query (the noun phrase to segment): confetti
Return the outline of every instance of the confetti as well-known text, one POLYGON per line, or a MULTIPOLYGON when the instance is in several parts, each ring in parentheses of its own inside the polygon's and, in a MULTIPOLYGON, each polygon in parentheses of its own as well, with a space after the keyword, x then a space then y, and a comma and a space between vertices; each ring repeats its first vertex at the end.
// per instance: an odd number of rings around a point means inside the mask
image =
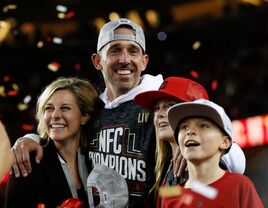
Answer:
POLYGON ((199 73, 195 70, 191 70, 190 73, 193 78, 198 78, 199 77, 199 73))
POLYGON ((192 182, 191 187, 192 185, 192 191, 193 191, 200 194, 201 195, 205 196, 207 198, 211 199, 215 199, 217 197, 218 191, 214 188, 210 186, 209 186, 197 181, 193 181, 195 182, 192 182))
POLYGON ((54 72, 57 72, 59 70, 60 66, 60 64, 56 62, 50 62, 52 63, 48 64, 48 69, 54 72))
POLYGON ((181 195, 182 191, 182 188, 178 185, 176 186, 163 186, 159 188, 159 197, 170 197, 177 196, 181 195))

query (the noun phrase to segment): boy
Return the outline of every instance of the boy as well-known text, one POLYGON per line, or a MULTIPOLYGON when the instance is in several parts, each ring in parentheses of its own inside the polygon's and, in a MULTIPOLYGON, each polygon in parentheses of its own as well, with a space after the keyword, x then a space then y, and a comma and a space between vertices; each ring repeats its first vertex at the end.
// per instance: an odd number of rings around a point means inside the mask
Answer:
POLYGON ((253 184, 247 176, 226 171, 220 168, 219 163, 221 156, 228 152, 234 139, 230 120, 222 107, 210 101, 204 99, 200 99, 192 102, 179 103, 171 107, 168 113, 168 119, 171 126, 175 133, 175 137, 177 138, 182 155, 187 161, 189 179, 183 185, 184 189, 181 195, 175 199, 171 197, 162 199, 161 207, 204 207, 208 208, 223 207, 247 207, 262 208, 263 205, 253 184), (215 199, 208 199, 200 195, 190 191, 195 182, 200 182, 217 190, 217 195, 215 199), (191 197, 191 202, 186 205, 185 196, 188 193, 191 197))

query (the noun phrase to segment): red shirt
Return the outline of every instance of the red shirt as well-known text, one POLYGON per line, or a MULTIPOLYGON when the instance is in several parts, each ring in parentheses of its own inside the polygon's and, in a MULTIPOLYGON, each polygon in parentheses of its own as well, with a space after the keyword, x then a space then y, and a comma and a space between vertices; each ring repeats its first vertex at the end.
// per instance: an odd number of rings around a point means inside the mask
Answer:
POLYGON ((218 192, 216 199, 209 199, 195 192, 191 191, 191 189, 183 189, 182 194, 176 197, 163 197, 159 202, 157 207, 166 208, 228 208, 262 208, 264 207, 253 184, 249 178, 244 175, 233 173, 226 171, 224 175, 219 179, 208 186, 215 188, 218 192))

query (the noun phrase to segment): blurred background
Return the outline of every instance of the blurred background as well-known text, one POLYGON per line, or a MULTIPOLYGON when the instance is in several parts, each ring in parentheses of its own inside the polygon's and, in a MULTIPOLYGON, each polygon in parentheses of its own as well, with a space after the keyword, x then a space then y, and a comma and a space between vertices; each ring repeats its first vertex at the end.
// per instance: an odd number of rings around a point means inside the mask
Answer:
POLYGON ((145 30, 147 49, 150 59, 146 72, 154 75, 161 74, 165 77, 170 76, 181 76, 190 78, 205 86, 212 100, 223 106, 234 123, 236 128, 236 134, 247 158, 247 166, 245 174, 253 181, 266 207, 268 207, 268 169, 267 165, 268 153, 268 114, 268 0, 168 0, 164 1, 150 0, 116 0, 112 1, 104 0, 93 1, 85 0, 1 0, 0 5, 0 118, 5 124, 13 144, 16 139, 26 133, 35 132, 36 124, 34 115, 36 99, 43 87, 59 76, 77 76, 87 78, 102 91, 104 87, 101 75, 94 67, 90 60, 91 54, 96 51, 97 35, 101 26, 110 20, 122 17, 128 17, 142 26, 145 30))

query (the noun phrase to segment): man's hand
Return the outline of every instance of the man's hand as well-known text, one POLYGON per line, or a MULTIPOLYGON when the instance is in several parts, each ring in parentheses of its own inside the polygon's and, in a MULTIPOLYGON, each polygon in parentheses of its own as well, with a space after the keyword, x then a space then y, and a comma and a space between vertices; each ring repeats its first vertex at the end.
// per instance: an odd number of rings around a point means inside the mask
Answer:
POLYGON ((36 155, 35 160, 39 165, 41 159, 43 158, 43 148, 37 143, 31 139, 24 137, 20 137, 16 142, 12 148, 13 155, 14 161, 12 166, 15 176, 16 177, 20 177, 20 172, 25 178, 30 172, 31 174, 31 168, 30 157, 29 153, 32 151, 36 151, 36 155))
POLYGON ((182 156, 180 152, 180 150, 178 146, 177 148, 174 155, 172 160, 173 164, 173 173, 175 178, 182 177, 185 172, 187 168, 187 164, 185 159, 182 156))

